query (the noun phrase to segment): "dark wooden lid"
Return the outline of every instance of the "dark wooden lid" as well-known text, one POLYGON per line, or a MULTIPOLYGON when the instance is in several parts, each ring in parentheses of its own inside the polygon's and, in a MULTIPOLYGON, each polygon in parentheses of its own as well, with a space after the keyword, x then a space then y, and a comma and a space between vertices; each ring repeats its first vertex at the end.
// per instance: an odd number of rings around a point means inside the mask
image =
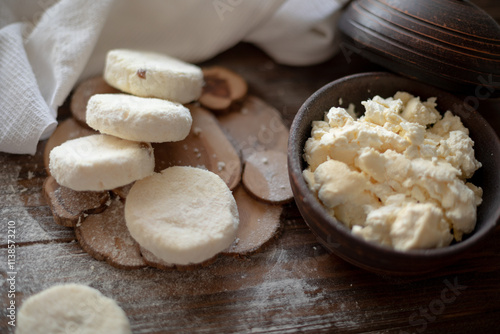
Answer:
POLYGON ((355 0, 350 4, 340 20, 339 27, 344 39, 341 45, 342 51, 347 54, 355 52, 391 71, 425 82, 455 93, 475 96, 482 99, 500 96, 500 25, 484 11, 468 1, 454 0, 421 0, 417 1, 399 0, 355 0))

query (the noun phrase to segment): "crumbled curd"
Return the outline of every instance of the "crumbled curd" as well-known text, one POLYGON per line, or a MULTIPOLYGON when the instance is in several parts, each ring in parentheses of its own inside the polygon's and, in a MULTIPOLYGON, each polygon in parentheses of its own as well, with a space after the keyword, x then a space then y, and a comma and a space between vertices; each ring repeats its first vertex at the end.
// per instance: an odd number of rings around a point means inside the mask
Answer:
POLYGON ((351 229, 352 233, 367 240, 401 250, 443 247, 449 245, 453 239, 460 241, 463 235, 472 232, 476 223, 476 210, 482 199, 482 190, 467 181, 481 165, 474 157, 473 142, 459 118, 448 111, 442 116, 436 109, 436 98, 429 98, 426 102, 406 92, 397 92, 394 96, 386 99, 376 96, 362 103, 365 108, 365 114, 358 119, 351 110, 333 107, 325 115, 324 120, 312 122, 311 137, 305 142, 304 157, 309 166, 302 173, 309 187, 332 215, 351 229))

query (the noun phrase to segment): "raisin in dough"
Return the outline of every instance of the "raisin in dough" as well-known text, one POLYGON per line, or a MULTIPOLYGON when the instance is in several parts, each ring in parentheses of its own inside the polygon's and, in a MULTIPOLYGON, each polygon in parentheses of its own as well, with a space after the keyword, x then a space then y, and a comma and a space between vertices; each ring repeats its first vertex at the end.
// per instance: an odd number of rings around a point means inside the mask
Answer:
POLYGON ((235 238, 239 222, 238 212, 235 200, 230 190, 221 178, 212 172, 194 167, 174 166, 136 182, 128 194, 125 207, 125 218, 127 226, 133 238, 143 247, 165 262, 174 265, 184 265, 200 263, 216 255, 229 247, 235 238))
POLYGON ((154 159, 153 150, 150 144, 125 140, 112 136, 97 134, 68 141, 54 148, 50 153, 49 166, 51 174, 60 185, 79 191, 89 190, 93 191, 110 190, 127 184, 150 175, 154 170, 154 159))
POLYGON ((97 94, 91 97, 87 105, 86 116, 86 122, 92 128, 98 130, 102 133, 116 136, 128 140, 150 142, 167 142, 183 140, 189 133, 192 123, 192 118, 189 109, 180 104, 165 100, 154 98, 146 98, 123 94, 97 94))
POLYGON ((73 333, 84 334, 132 334, 126 314, 114 300, 103 295, 97 290, 87 286, 78 284, 66 284, 54 286, 28 298, 19 309, 16 334, 44 334, 48 333, 57 334, 73 333))
POLYGON ((123 91, 137 96, 146 97, 153 97, 170 100, 184 104, 198 99, 201 94, 203 83, 203 74, 201 68, 196 66, 162 54, 124 49, 118 49, 108 51, 104 73, 104 78, 108 84, 123 91))

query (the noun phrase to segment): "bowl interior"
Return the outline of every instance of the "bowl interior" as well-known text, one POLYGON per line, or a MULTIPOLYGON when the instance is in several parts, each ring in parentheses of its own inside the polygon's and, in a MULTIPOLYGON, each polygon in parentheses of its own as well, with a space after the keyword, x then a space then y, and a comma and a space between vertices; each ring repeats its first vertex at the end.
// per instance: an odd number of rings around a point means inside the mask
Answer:
POLYGON ((456 259, 464 252, 493 230, 500 215, 500 142, 494 131, 481 115, 466 105, 462 100, 451 94, 405 77, 383 72, 363 73, 342 78, 324 86, 315 93, 305 102, 296 115, 291 127, 289 141, 289 174, 297 205, 309 227, 332 252, 357 265, 372 270, 387 272, 419 272, 432 270, 445 264, 444 262, 456 259), (355 104, 357 114, 365 110, 360 102, 378 95, 385 98, 393 95, 398 91, 406 91, 424 100, 430 97, 437 97, 437 108, 441 113, 449 110, 460 117, 465 126, 469 129, 471 138, 475 141, 475 157, 482 163, 482 167, 477 171, 471 181, 483 189, 483 202, 478 208, 478 218, 475 230, 462 241, 443 248, 425 250, 397 251, 365 241, 352 235, 346 227, 335 219, 329 216, 326 210, 308 188, 302 176, 302 172, 307 166, 302 157, 305 142, 310 135, 312 121, 323 119, 324 113, 332 107, 347 107, 351 103, 355 104))

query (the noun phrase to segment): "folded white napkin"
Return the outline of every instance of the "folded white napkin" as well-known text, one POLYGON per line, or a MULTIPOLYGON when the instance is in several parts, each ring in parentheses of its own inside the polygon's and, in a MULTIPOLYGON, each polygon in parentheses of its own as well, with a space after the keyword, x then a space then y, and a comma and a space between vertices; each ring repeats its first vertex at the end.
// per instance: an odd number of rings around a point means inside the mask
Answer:
POLYGON ((341 8, 348 0, 161 0, 23 0, 0 0, 0 152, 35 154, 38 141, 47 138, 56 127, 57 108, 62 104, 78 81, 103 72, 106 54, 110 49, 119 48, 139 49, 160 52, 194 63, 208 59, 242 41, 254 43, 265 51, 278 62, 290 65, 307 65, 324 61, 337 51, 335 27, 341 8))

